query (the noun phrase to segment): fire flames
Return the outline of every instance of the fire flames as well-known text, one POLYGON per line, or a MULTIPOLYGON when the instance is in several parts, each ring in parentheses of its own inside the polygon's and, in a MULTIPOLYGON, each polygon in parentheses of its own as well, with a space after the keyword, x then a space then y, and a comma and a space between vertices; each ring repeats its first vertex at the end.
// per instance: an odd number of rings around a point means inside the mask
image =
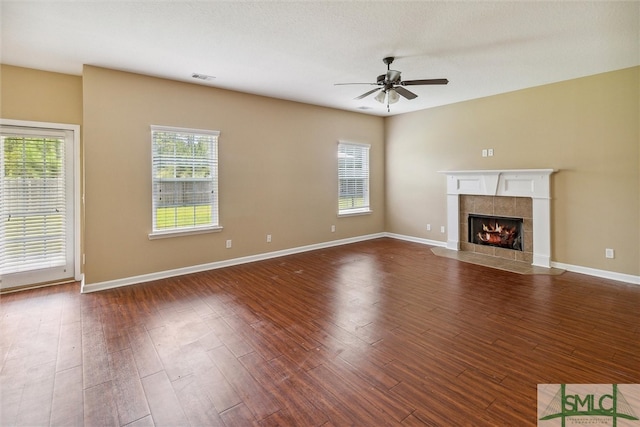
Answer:
POLYGON ((507 227, 496 222, 494 226, 484 224, 482 225, 483 231, 477 234, 478 238, 485 244, 496 245, 508 247, 512 247, 514 241, 517 236, 517 231, 516 227, 507 227))

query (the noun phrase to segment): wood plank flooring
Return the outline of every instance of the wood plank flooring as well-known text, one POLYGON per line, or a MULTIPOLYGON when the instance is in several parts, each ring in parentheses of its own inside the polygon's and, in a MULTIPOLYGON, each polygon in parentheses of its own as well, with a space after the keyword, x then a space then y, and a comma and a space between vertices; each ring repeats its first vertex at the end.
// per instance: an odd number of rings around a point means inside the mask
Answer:
POLYGON ((640 287, 572 273, 557 275, 520 275, 435 256, 427 246, 385 238, 85 295, 80 295, 78 283, 2 295, 0 302, 0 426, 332 426, 536 426, 536 388, 538 383, 640 383, 640 287))

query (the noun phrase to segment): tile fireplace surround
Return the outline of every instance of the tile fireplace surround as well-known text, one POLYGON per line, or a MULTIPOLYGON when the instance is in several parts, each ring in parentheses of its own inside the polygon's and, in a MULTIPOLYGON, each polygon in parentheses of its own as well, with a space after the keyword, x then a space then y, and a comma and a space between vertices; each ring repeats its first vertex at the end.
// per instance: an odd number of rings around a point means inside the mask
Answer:
POLYGON ((525 262, 531 264, 533 260, 533 248, 532 239, 533 235, 532 218, 532 199, 527 197, 495 196, 459 195, 459 210, 460 250, 493 256, 500 258, 525 262), (523 220, 521 232, 521 245, 520 250, 490 245, 475 244, 469 241, 471 237, 469 230, 469 215, 480 215, 503 218, 514 218, 523 220))
POLYGON ((552 169, 524 169, 522 170, 484 170, 446 171, 440 172, 447 175, 447 226, 448 234, 446 248, 458 251, 466 242, 466 236, 460 226, 460 211, 461 207, 460 196, 466 195, 473 196, 485 196, 526 197, 531 199, 532 219, 532 265, 542 267, 550 268, 551 257, 550 184, 550 175, 556 171, 552 169))

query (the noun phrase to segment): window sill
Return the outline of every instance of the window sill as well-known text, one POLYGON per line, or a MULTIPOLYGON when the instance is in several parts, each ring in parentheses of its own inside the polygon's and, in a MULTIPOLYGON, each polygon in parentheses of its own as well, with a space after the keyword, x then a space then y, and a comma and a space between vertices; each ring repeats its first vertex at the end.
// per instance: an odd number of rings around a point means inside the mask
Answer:
POLYGON ((206 227, 180 230, 160 231, 153 232, 148 235, 149 240, 161 239, 166 238, 177 237, 191 235, 202 234, 222 231, 223 227, 221 226, 212 226, 210 227, 206 227))
POLYGON ((339 212, 337 216, 340 217, 358 216, 361 215, 368 215, 372 213, 372 210, 371 210, 367 208, 365 209, 356 209, 349 211, 347 211, 339 212))

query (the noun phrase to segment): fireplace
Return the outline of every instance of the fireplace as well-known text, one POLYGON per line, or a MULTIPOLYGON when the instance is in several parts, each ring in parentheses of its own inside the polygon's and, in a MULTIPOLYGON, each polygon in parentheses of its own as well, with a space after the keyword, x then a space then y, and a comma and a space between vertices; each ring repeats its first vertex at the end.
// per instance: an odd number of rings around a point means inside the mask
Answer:
POLYGON ((443 171, 447 176, 447 237, 446 248, 453 250, 469 250, 480 253, 528 262, 535 266, 550 268, 551 258, 551 212, 550 175, 557 171, 550 169, 523 169, 521 170, 487 170, 443 171), (524 218, 523 225, 520 231, 522 252, 506 248, 468 242, 468 221, 465 212, 494 216, 524 218), (516 210, 512 212, 501 210, 505 205, 516 210))
POLYGON ((511 218, 488 215, 468 214, 468 242, 477 245, 485 245, 514 250, 519 251, 523 251, 523 218, 511 218))
POLYGON ((532 263, 534 259, 533 238, 535 232, 533 224, 533 206, 532 199, 527 197, 475 195, 462 194, 458 196, 459 206, 458 226, 460 238, 459 249, 464 251, 482 254, 504 259, 532 263))

